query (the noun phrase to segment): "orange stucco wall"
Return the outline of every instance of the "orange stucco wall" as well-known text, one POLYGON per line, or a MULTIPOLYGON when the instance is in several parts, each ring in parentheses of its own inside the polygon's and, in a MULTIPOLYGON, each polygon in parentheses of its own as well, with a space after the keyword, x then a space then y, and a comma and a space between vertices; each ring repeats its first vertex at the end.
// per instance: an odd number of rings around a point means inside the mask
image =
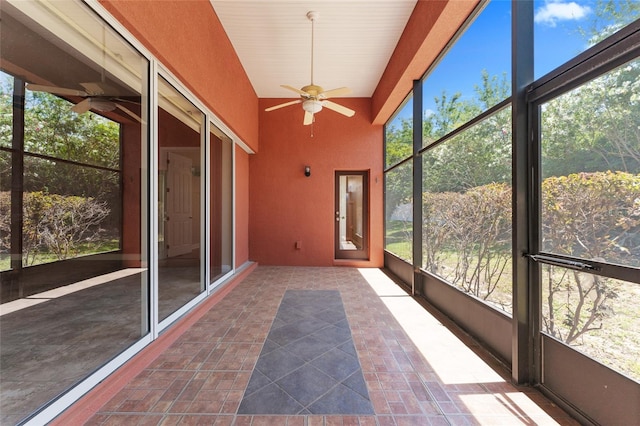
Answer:
POLYGON ((249 226, 250 244, 250 258, 262 264, 327 266, 337 264, 372 266, 383 266, 382 207, 383 188, 382 179, 382 127, 370 123, 370 99, 348 98, 335 101, 356 111, 355 117, 348 118, 329 110, 324 110, 317 114, 311 138, 312 126, 302 126, 303 109, 298 105, 264 113, 264 108, 280 103, 283 99, 260 99, 260 151, 249 158, 250 172, 249 226), (370 170, 370 262, 334 262, 334 174, 335 170, 370 170), (304 177, 304 165, 311 166, 311 177, 304 177), (295 249, 296 240, 302 243, 302 249, 295 249))
POLYGON ((99 0, 105 7, 257 154, 251 155, 236 148, 236 266, 250 260, 265 264, 284 265, 334 265, 334 171, 339 170, 370 170, 370 261, 349 263, 367 266, 381 266, 383 262, 383 177, 382 126, 410 91, 413 80, 419 79, 476 6, 478 1, 435 0, 418 2, 395 51, 372 97, 340 99, 341 103, 358 111, 352 119, 327 110, 319 113, 311 135, 311 127, 302 125, 302 109, 294 106, 266 113, 263 108, 279 103, 281 99, 258 99, 210 3, 202 0, 157 1, 153 0, 99 0), (302 170, 305 165, 311 166, 313 176, 305 178, 302 170), (297 241, 302 243, 302 249, 294 248, 297 241))
POLYGON ((246 143, 253 151, 258 151, 258 100, 254 90, 210 2, 201 0, 182 0, 168 1, 146 0, 100 0, 101 4, 117 19, 156 57, 169 69, 246 143))
MULTIPOLYGON (((254 151, 258 151, 258 98, 216 14, 208 1, 196 0, 159 1, 154 0, 100 0, 101 4, 120 22, 166 67, 205 104, 254 151)), ((249 156, 241 149, 236 147, 236 207, 235 226, 236 267, 249 260, 248 234, 249 156)))

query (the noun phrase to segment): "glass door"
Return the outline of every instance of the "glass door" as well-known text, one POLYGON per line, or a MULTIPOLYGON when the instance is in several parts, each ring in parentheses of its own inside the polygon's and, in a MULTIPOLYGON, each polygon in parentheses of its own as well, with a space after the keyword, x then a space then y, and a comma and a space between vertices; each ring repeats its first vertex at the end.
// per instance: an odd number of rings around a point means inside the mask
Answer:
POLYGON ((368 245, 368 171, 336 171, 335 176, 335 259, 369 259, 368 245))
POLYGON ((205 115, 182 94, 166 79, 159 77, 158 136, 158 180, 161 191, 158 195, 159 218, 157 230, 159 239, 164 246, 160 251, 158 283, 158 317, 161 322, 204 292, 205 288, 201 263, 203 240, 201 213, 202 188, 204 184, 201 171, 202 131, 205 115))

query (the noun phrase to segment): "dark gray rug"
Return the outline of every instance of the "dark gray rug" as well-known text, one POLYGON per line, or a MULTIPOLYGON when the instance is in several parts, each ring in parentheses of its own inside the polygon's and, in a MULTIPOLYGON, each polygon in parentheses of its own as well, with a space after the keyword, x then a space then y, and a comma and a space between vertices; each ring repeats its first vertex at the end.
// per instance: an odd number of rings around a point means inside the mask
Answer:
POLYGON ((370 415, 374 414, 352 338, 339 291, 335 290, 290 290, 286 291, 252 375, 237 414, 315 414, 370 415))

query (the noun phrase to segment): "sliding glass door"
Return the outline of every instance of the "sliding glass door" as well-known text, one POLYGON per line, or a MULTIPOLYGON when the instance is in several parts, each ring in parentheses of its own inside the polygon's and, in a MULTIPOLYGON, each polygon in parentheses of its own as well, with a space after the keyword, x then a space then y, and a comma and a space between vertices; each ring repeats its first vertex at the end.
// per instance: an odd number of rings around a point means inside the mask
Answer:
POLYGON ((85 5, 71 1, 35 2, 5 0, 1 1, 0 144, 0 424, 16 424, 59 397, 142 340, 149 333, 148 216, 148 107, 149 61, 85 5))
POLYGON ((158 287, 158 317, 160 322, 203 292, 205 288, 201 259, 204 245, 202 227, 201 202, 203 182, 201 160, 204 114, 164 78, 159 77, 158 136, 158 243, 159 264, 158 287))

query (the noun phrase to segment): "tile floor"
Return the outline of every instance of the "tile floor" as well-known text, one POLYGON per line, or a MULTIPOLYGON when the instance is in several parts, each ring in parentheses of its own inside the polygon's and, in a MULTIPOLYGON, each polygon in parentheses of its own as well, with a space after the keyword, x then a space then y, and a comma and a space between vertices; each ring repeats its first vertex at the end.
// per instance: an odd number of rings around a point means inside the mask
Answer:
MULTIPOLYGON (((533 389, 515 387, 503 378, 509 375, 464 333, 449 331, 446 320, 431 314, 407 295, 381 271, 376 269, 288 267, 259 266, 232 291, 212 308, 141 372, 126 383, 114 397, 96 411, 86 424, 95 425, 297 425, 301 426, 332 425, 485 425, 546 424, 577 425, 569 416, 533 389), (278 310, 289 290, 320 290, 339 294, 374 414, 334 414, 336 409, 330 407, 318 414, 309 413, 294 415, 261 413, 243 408, 244 401, 252 394, 253 373, 270 373, 260 354, 270 350, 268 336, 279 328, 278 310)), ((296 394, 296 385, 305 386, 305 382, 295 383, 292 369, 291 384, 275 383, 280 392, 296 394)), ((281 347, 291 342, 275 342, 281 347)))
POLYGON ((251 377, 238 411, 239 414, 374 414, 340 295, 338 290, 287 290, 285 293, 251 377))

